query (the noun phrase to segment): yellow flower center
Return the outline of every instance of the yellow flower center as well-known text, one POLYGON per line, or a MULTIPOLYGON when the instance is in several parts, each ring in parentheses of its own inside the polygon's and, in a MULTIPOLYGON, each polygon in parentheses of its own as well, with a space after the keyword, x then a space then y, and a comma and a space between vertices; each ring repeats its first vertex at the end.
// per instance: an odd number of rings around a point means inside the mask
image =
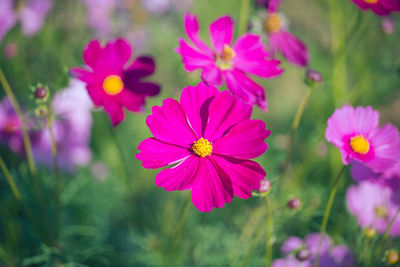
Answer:
POLYGON ((369 4, 375 4, 379 1, 377 0, 365 0, 363 1, 369 4))
POLYGON ((124 86, 124 84, 120 77, 117 75, 110 75, 104 80, 103 84, 103 88, 106 93, 110 95, 116 95, 121 92, 124 86))
POLYGON ((359 135, 352 137, 350 140, 350 145, 354 152, 361 154, 365 154, 369 152, 370 146, 369 142, 362 136, 360 135, 359 135))
POLYGON ((264 22, 264 29, 269 33, 275 32, 280 30, 282 25, 282 21, 281 17, 277 14, 276 13, 272 13, 267 16, 264 22))
POLYGON ((224 49, 221 54, 222 55, 217 55, 217 61, 216 63, 221 70, 231 69, 232 67, 232 61, 235 56, 235 52, 229 45, 225 44, 224 49))
POLYGON ((369 238, 373 238, 376 234, 377 230, 376 232, 376 229, 368 227, 366 228, 365 228, 364 232, 365 236, 369 238))
POLYGON ((387 262, 391 265, 393 265, 399 262, 400 259, 399 254, 397 251, 393 250, 391 250, 387 255, 387 262))
POLYGON ((212 143, 202 137, 200 139, 195 142, 194 143, 191 148, 194 154, 195 154, 204 158, 205 157, 211 155, 212 153, 213 148, 212 143))
POLYGON ((387 210, 385 206, 376 206, 374 212, 375 210, 375 215, 379 218, 383 218, 387 217, 387 210))

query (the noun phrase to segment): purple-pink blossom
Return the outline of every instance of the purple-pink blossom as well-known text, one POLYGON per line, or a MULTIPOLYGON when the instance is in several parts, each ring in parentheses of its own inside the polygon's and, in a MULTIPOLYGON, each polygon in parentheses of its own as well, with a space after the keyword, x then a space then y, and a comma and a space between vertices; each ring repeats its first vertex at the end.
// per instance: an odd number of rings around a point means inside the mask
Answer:
POLYGON ((209 85, 216 86, 221 86, 225 80, 227 88, 231 91, 233 95, 239 98, 244 102, 251 105, 258 105, 261 109, 265 111, 267 107, 267 101, 263 87, 247 76, 249 74, 265 78, 271 78, 279 75, 283 72, 279 67, 280 62, 276 60, 271 59, 262 42, 260 36, 253 34, 245 34, 239 37, 233 45, 234 21, 228 16, 223 16, 211 23, 209 28, 211 40, 213 46, 211 49, 199 36, 199 24, 196 16, 187 13, 184 18, 184 24, 187 35, 193 45, 189 44, 185 39, 179 38, 179 46, 176 50, 182 57, 184 65, 186 71, 193 71, 201 68, 201 76, 203 81, 209 85))
POLYGON ((400 2, 396 0, 352 0, 361 10, 365 11, 369 9, 370 9, 376 14, 380 16, 383 16, 388 15, 392 12, 396 12, 400 11, 400 2))
POLYGON ((136 158, 142 162, 143 168, 154 169, 172 165, 175 166, 163 170, 156 175, 155 183, 167 191, 184 190, 191 190, 192 203, 202 212, 208 212, 215 208, 221 208, 227 203, 231 202, 234 196, 244 199, 250 198, 253 190, 258 190, 266 174, 264 170, 258 163, 250 160, 263 154, 267 150, 267 145, 264 140, 269 136, 270 132, 263 121, 250 119, 252 112, 251 106, 230 95, 227 91, 219 92, 217 88, 201 83, 195 87, 189 86, 184 89, 181 96, 180 102, 170 98, 165 99, 161 107, 157 106, 153 107, 152 114, 147 117, 146 122, 154 137, 146 139, 139 144, 136 158))
POLYGON ((22 136, 22 125, 16 113, 11 104, 10 100, 6 96, 0 103, 0 142, 9 147, 13 152, 18 153, 22 153, 24 150, 22 136))

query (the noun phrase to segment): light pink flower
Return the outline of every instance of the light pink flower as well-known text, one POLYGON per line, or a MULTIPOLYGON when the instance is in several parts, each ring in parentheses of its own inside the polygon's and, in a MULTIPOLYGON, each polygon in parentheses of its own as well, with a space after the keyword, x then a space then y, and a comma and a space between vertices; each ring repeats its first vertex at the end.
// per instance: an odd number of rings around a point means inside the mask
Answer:
POLYGON ((176 166, 162 170, 157 176, 154 183, 168 191, 183 190, 191 190, 192 203, 202 212, 209 212, 215 207, 220 208, 233 199, 234 195, 240 198, 246 199, 252 197, 252 190, 260 189, 260 182, 265 176, 265 170, 257 163, 250 160, 263 154, 266 150, 267 146, 264 141, 270 134, 263 121, 250 119, 252 111, 251 106, 243 103, 238 99, 230 95, 227 91, 219 92, 217 88, 201 83, 195 87, 189 86, 183 90, 180 102, 169 98, 163 101, 163 105, 153 107, 152 114, 148 116, 146 122, 154 137, 146 139, 139 144, 137 149, 141 151, 135 157, 142 162, 143 167, 150 169, 160 168, 171 165, 176 166))
POLYGON ((267 12, 264 22, 264 28, 267 33, 268 37, 269 47, 271 53, 274 58, 279 51, 290 63, 303 67, 308 65, 310 60, 310 56, 306 46, 296 37, 288 31, 287 23, 282 15, 278 13, 278 7, 281 0, 271 0, 268 5, 267 12))
MULTIPOLYGON (((385 232, 390 222, 400 206, 396 203, 395 194, 391 188, 382 184, 368 180, 349 187, 346 194, 347 206, 348 210, 356 217, 360 227, 368 227, 376 230, 381 233, 385 232)), ((390 236, 400 236, 400 216, 398 216, 395 221, 389 233, 390 236)))
POLYGON ((113 0, 82 0, 86 6, 88 23, 91 28, 95 30, 98 35, 103 36, 107 36, 111 31, 112 26, 111 15, 115 9, 117 1, 113 0))
POLYGON ((258 84, 248 77, 247 73, 264 78, 271 78, 279 75, 283 72, 279 67, 279 61, 269 59, 269 55, 265 48, 259 36, 254 34, 245 34, 239 37, 232 46, 234 22, 229 16, 224 16, 219 18, 210 25, 210 35, 213 48, 209 48, 206 44, 199 36, 199 24, 195 15, 191 16, 188 12, 184 18, 184 24, 187 35, 194 45, 189 44, 185 39, 179 38, 179 46, 176 50, 182 57, 184 65, 186 71, 202 70, 201 76, 203 81, 209 85, 217 86, 221 86, 225 80, 227 88, 237 97, 246 103, 253 105, 258 105, 261 109, 265 111, 267 107, 267 101, 263 87, 258 84))
POLYGON ((91 98, 96 106, 103 106, 105 110, 109 115, 114 127, 125 119, 125 115, 123 107, 133 112, 140 112, 144 110, 145 100, 148 97, 157 95, 160 90, 160 85, 151 82, 141 81, 147 76, 151 75, 155 70, 155 65, 152 57, 139 57, 128 66, 126 66, 131 56, 131 47, 124 39, 118 39, 108 43, 105 47, 101 47, 100 42, 96 40, 90 42, 85 49, 83 53, 83 59, 89 68, 73 68, 72 73, 86 83, 86 87, 91 98))
POLYGON ((396 127, 390 124, 386 124, 381 128, 378 127, 379 121, 379 112, 374 110, 370 107, 360 107, 345 106, 336 110, 328 120, 328 126, 326 130, 325 136, 327 140, 335 145, 341 151, 343 163, 346 165, 355 161, 361 161, 367 166, 375 172, 381 172, 393 167, 400 157, 400 140, 399 133, 396 127))
POLYGON ((392 12, 396 12, 400 11, 400 2, 396 0, 352 0, 360 9, 364 11, 370 9, 375 13, 380 16, 383 16, 388 15, 392 12))
POLYGON ((23 153, 24 149, 22 137, 22 125, 16 113, 13 108, 9 99, 6 96, 0 103, 0 142, 8 146, 13 152, 18 153, 23 153))

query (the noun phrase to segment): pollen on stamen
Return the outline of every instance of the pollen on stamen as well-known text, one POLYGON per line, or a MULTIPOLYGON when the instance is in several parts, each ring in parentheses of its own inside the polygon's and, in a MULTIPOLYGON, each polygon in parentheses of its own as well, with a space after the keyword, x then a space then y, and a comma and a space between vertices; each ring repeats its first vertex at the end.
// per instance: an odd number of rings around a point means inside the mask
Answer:
POLYGON ((365 3, 371 4, 375 4, 379 1, 377 0, 364 0, 365 3))
POLYGON ((110 95, 115 95, 121 92, 124 86, 124 84, 121 78, 117 75, 109 75, 111 76, 107 76, 103 83, 103 88, 106 93, 110 95))
POLYGON ((221 70, 231 69, 232 67, 232 61, 235 56, 235 52, 229 45, 225 44, 224 49, 220 55, 217 55, 216 59, 216 63, 221 70))
POLYGON ((360 135, 356 135, 350 139, 350 145, 353 151, 360 154, 367 154, 370 148, 370 144, 367 139, 360 135))
POLYGON ((264 29, 268 32, 270 33, 275 32, 280 30, 282 25, 282 21, 281 16, 276 13, 272 13, 274 14, 269 14, 266 18, 264 22, 264 29))
POLYGON ((191 148, 194 154, 195 154, 202 157, 203 158, 212 154, 213 147, 211 142, 210 142, 202 137, 200 139, 195 142, 194 143, 191 148))

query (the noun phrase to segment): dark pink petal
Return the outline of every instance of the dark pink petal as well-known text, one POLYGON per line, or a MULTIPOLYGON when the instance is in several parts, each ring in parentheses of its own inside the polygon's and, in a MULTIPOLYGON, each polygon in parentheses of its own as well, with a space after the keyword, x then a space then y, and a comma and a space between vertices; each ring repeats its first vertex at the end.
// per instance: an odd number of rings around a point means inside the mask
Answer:
POLYGON ((215 65, 210 65, 202 70, 202 72, 201 77, 203 81, 210 85, 219 86, 221 86, 223 81, 222 80, 222 73, 220 69, 214 64, 215 65))
POLYGON ((282 30, 274 33, 272 33, 268 36, 270 45, 271 46, 271 50, 275 51, 277 50, 281 51, 283 55, 287 60, 293 64, 304 67, 308 64, 310 60, 310 56, 306 46, 302 42, 289 32, 282 30))
POLYGON ((200 157, 194 156, 189 156, 180 163, 172 168, 166 169, 160 172, 156 177, 155 182, 158 186, 163 188, 168 191, 183 190, 191 189, 193 182, 196 177, 198 170, 200 162, 200 157))
POLYGON ((225 45, 230 45, 231 41, 232 41, 233 35, 234 21, 228 16, 224 16, 219 18, 210 25, 210 34, 211 40, 216 51, 219 55, 223 50, 225 45))
POLYGON ((90 72, 86 69, 75 67, 77 68, 72 68, 70 71, 71 75, 77 78, 86 83, 92 83, 96 82, 96 78, 94 76, 92 72, 90 72))
POLYGON ((179 46, 176 51, 177 53, 181 54, 184 65, 186 71, 191 71, 195 70, 199 68, 204 68, 211 65, 214 65, 214 62, 213 57, 203 53, 199 52, 187 43, 184 39, 180 39, 179 42, 179 46))
POLYGON ((262 59, 262 60, 269 57, 269 54, 265 48, 265 46, 262 41, 260 36, 255 34, 249 33, 248 33, 239 37, 233 47, 235 54, 234 61, 236 57, 237 58, 244 58, 248 60, 258 60, 262 59))
POLYGON ((145 102, 145 95, 143 94, 137 94, 126 88, 124 88, 118 95, 114 96, 115 98, 119 103, 130 111, 135 112, 144 112, 145 102))
POLYGON ((257 163, 253 161, 247 160, 242 160, 224 156, 215 155, 213 158, 218 165, 220 167, 226 172, 231 180, 234 194, 238 197, 244 199, 250 198, 252 195, 252 190, 258 190, 260 187, 260 181, 264 179, 266 175, 266 173, 262 167, 257 163))
POLYGON ((114 127, 124 120, 125 116, 122 106, 112 97, 105 97, 104 100, 104 107, 105 111, 109 114, 111 120, 114 127))
POLYGON ((189 38, 193 43, 193 44, 199 48, 202 53, 207 55, 211 57, 214 55, 213 51, 208 47, 204 41, 199 38, 199 24, 196 15, 191 16, 190 13, 186 13, 184 17, 184 26, 187 34, 189 38))
POLYGON ((142 56, 137 58, 136 58, 128 68, 128 69, 124 71, 124 82, 125 84, 125 79, 133 80, 137 81, 141 78, 148 76, 154 73, 155 69, 155 63, 153 58, 151 57, 142 56))
POLYGON ((99 41, 97 40, 93 40, 88 44, 84 50, 83 55, 83 59, 86 64, 92 68, 95 68, 98 60, 101 56, 103 51, 103 49, 101 46, 99 41))
POLYGON ((90 84, 89 83, 86 87, 89 95, 93 102, 96 107, 103 105, 104 98, 107 96, 103 89, 101 87, 100 91, 99 89, 96 85, 90 84))
POLYGON ((267 144, 263 141, 270 135, 270 131, 266 129, 265 123, 261 120, 245 120, 238 123, 232 127, 226 135, 214 142, 213 147, 213 153, 218 154, 244 159, 250 159, 255 158, 263 154, 267 148, 267 144))
POLYGON ((223 207, 225 203, 231 202, 233 198, 233 191, 232 184, 230 180, 228 175, 219 167, 215 165, 216 163, 212 162, 211 156, 206 158, 199 158, 200 162, 194 182, 192 185, 192 191, 191 195, 193 203, 199 211, 204 212, 208 212, 215 208, 219 208, 223 207))
POLYGON ((210 102, 213 97, 219 93, 218 89, 213 86, 208 86, 203 83, 199 83, 196 87, 190 86, 186 87, 182 92, 181 96, 180 103, 186 115, 191 127, 197 135, 197 139, 203 136, 206 125, 208 121, 208 107, 210 102))
POLYGON ((155 96, 159 94, 161 89, 159 85, 155 83, 149 82, 145 82, 135 81, 127 79, 124 78, 123 81, 126 88, 126 89, 135 94, 145 96, 155 96))
POLYGON ((250 105, 257 105, 264 111, 266 111, 268 105, 263 87, 258 84, 246 76, 242 71, 236 70, 232 70, 230 71, 224 71, 223 73, 227 86, 227 88, 231 91, 233 95, 239 98, 244 102, 250 105))
POLYGON ((106 61, 103 63, 108 65, 106 66, 102 66, 109 70, 118 71, 122 70, 127 61, 130 59, 131 53, 131 48, 128 42, 123 39, 118 39, 113 42, 108 43, 106 46, 103 51, 104 55, 104 60, 106 61))
POLYGON ((205 129, 204 136, 207 139, 212 142, 220 138, 233 126, 241 121, 245 120, 250 119, 252 113, 252 109, 250 105, 244 104, 236 98, 230 95, 228 91, 223 91, 216 96, 211 102, 209 106, 209 117, 205 122, 207 125, 205 129))
POLYGON ((192 129, 188 124, 185 112, 177 101, 170 98, 168 98, 163 101, 163 105, 160 107, 155 105, 152 109, 152 115, 147 116, 146 122, 150 130, 156 138, 162 141, 167 143, 179 145, 186 148, 190 148, 193 143, 197 140, 196 136, 192 129))
POLYGON ((169 165, 174 164, 182 160, 191 155, 191 151, 187 149, 174 145, 168 144, 154 138, 149 138, 142 141, 138 146, 138 150, 142 152, 136 154, 136 158, 141 161, 144 168, 150 169, 154 169, 163 167, 169 165))
POLYGON ((270 0, 268 6, 268 12, 273 13, 277 11, 281 0, 270 0))

